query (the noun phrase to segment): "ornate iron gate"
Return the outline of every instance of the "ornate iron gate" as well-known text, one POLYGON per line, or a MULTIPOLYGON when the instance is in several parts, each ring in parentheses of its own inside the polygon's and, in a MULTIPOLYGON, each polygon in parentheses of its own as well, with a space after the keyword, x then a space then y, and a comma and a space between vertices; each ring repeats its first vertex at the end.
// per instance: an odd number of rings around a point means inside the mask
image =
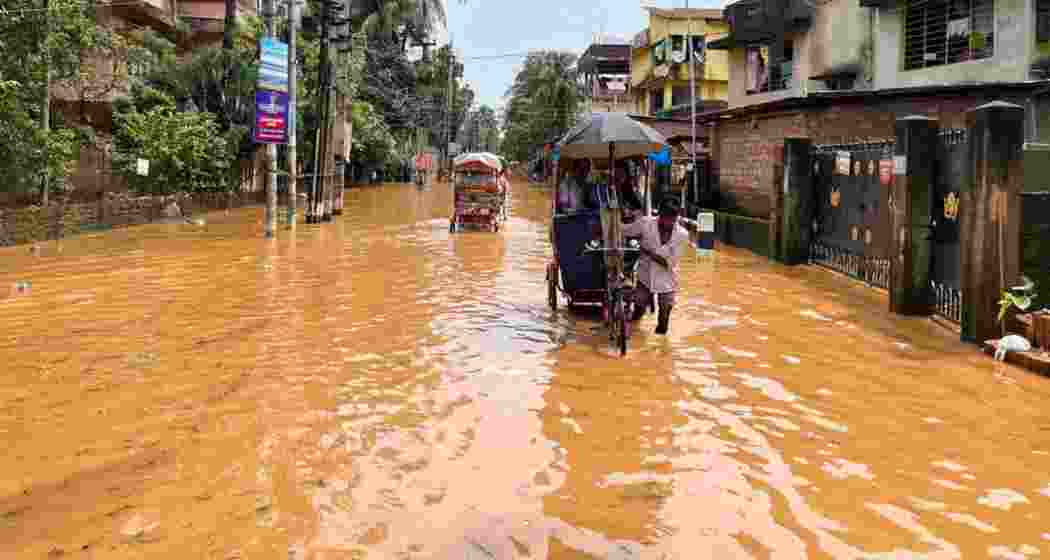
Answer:
POLYGON ((968 136, 966 130, 949 129, 940 132, 935 163, 931 215, 932 253, 930 279, 934 313, 956 323, 960 323, 962 302, 960 264, 961 258, 959 220, 960 188, 966 180, 968 157, 968 136))
POLYGON ((812 262, 841 272, 875 286, 888 289, 890 278, 890 215, 887 211, 893 167, 893 142, 818 146, 814 150, 814 177, 815 213, 813 226, 814 234, 810 252, 812 262))

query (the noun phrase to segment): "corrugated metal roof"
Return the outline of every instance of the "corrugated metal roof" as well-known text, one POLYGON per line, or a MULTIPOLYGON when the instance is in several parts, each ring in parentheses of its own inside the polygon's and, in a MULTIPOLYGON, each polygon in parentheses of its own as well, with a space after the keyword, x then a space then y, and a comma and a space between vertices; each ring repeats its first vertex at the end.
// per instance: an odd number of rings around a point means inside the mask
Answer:
POLYGON ((692 8, 688 9, 684 8, 668 9, 651 7, 647 9, 650 15, 654 15, 668 19, 697 19, 720 20, 724 20, 722 10, 716 9, 692 8))

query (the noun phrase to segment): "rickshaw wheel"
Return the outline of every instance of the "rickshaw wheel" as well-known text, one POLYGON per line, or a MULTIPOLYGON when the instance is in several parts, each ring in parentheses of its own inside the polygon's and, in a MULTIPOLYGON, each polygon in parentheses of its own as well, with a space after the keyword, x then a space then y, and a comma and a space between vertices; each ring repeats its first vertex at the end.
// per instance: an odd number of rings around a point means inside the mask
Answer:
POLYGON ((618 347, 621 356, 625 356, 627 349, 627 323, 625 315, 626 310, 622 296, 617 295, 613 297, 610 311, 611 313, 611 325, 612 337, 618 347))
POLYGON ((551 309, 554 312, 557 308, 557 277, 554 265, 548 265, 547 273, 548 293, 548 302, 551 309))
POLYGON ((621 316, 618 320, 619 330, 619 349, 621 357, 625 356, 627 352, 627 323, 624 317, 621 316))

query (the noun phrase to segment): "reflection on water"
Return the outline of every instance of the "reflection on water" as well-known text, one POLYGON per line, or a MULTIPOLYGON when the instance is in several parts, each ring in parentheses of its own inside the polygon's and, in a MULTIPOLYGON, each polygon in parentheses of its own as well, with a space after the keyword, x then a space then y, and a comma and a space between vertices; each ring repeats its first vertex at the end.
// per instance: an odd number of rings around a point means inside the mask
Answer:
POLYGON ((1050 551, 1050 384, 1011 367, 986 359, 923 320, 891 318, 881 297, 820 271, 775 267, 739 251, 721 250, 714 258, 683 261, 683 290, 668 337, 652 335, 653 318, 644 319, 626 358, 618 359, 594 319, 547 309, 543 269, 550 258, 547 191, 516 184, 502 232, 448 232, 449 192, 444 184, 422 192, 408 184, 348 190, 343 218, 263 239, 260 208, 215 214, 204 226, 156 224, 0 251, 0 437, 5 444, 0 470, 0 556, 112 558, 654 558, 1035 558, 1050 551))

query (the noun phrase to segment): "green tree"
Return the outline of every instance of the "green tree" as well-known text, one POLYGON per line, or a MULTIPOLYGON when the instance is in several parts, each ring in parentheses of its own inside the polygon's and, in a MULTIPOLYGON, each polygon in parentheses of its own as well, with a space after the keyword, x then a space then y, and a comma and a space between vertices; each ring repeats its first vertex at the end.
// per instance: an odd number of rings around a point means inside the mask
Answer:
POLYGON ((0 83, 5 84, 0 95, 0 115, 5 141, 0 151, 0 171, 6 179, 0 189, 23 193, 44 187, 41 179, 47 169, 49 191, 64 189, 69 168, 76 157, 83 135, 65 125, 60 114, 52 115, 47 132, 40 126, 47 90, 48 77, 55 91, 75 90, 88 58, 100 50, 113 45, 113 33, 97 24, 92 2, 85 0, 5 0, 0 17, 0 83))
POLYGON ((352 140, 352 153, 355 160, 383 165, 389 161, 395 150, 395 141, 389 127, 373 106, 366 101, 353 102, 352 119, 354 133, 352 140))
POLYGON ((553 51, 541 51, 529 55, 507 93, 509 98, 504 121, 504 136, 502 150, 514 159, 525 161, 543 142, 567 132, 575 122, 578 113, 582 106, 583 96, 577 81, 576 56, 569 53, 553 51))
POLYGON ((259 62, 258 42, 264 32, 259 18, 239 17, 234 30, 232 48, 207 47, 194 50, 191 55, 180 60, 175 55, 175 45, 170 42, 155 39, 146 42, 156 62, 140 82, 148 87, 137 91, 156 90, 170 97, 177 108, 189 112, 202 112, 210 114, 222 135, 229 143, 228 150, 241 159, 250 159, 257 149, 251 137, 254 114, 254 104, 259 62))
POLYGON ((177 192, 218 191, 229 189, 229 170, 234 158, 229 148, 230 142, 224 138, 219 125, 212 114, 204 112, 177 112, 174 100, 162 93, 153 90, 139 95, 137 105, 125 108, 125 112, 117 113, 115 167, 126 177, 133 188, 144 193, 164 195, 177 192), (149 175, 144 177, 137 174, 138 158, 149 160, 149 175))

